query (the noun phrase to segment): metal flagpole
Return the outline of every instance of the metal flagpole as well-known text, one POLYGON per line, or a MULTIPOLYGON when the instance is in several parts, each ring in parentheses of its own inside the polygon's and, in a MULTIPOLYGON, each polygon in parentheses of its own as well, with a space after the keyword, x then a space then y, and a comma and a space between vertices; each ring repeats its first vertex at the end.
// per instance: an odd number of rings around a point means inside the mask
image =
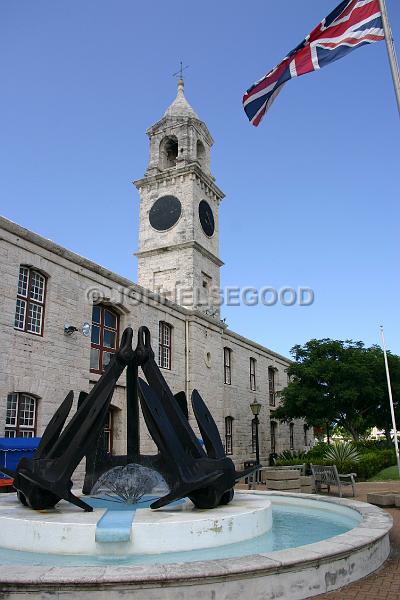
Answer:
POLYGON ((383 326, 381 326, 381 336, 384 355, 385 364, 387 380, 388 390, 390 403, 392 422, 394 434, 394 441, 396 453, 398 472, 399 470, 399 478, 400 476, 400 465, 399 450, 397 436, 397 431, 394 410, 392 392, 390 377, 385 340, 384 335, 383 326))
POLYGON ((399 114, 400 116, 400 76, 395 47, 387 10, 385 0, 379 0, 382 17, 383 26, 385 37, 386 44, 389 60, 391 70, 398 107, 399 114))

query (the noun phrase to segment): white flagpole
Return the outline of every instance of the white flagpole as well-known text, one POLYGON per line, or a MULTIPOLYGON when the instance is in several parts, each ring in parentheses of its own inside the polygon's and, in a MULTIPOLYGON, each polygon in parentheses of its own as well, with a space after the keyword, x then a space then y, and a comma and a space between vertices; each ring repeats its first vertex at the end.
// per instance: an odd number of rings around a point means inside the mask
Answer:
POLYGON ((383 326, 381 326, 381 336, 384 355, 385 366, 387 379, 388 390, 390 405, 392 421, 393 428, 394 434, 394 441, 396 453, 398 471, 400 476, 400 465, 399 450, 397 436, 397 432, 395 416, 393 402, 392 391, 390 377, 385 340, 383 326))
POLYGON ((386 44, 389 60, 393 81, 397 102, 399 114, 400 116, 400 76, 395 47, 392 33, 387 10, 385 0, 379 0, 385 37, 386 44))

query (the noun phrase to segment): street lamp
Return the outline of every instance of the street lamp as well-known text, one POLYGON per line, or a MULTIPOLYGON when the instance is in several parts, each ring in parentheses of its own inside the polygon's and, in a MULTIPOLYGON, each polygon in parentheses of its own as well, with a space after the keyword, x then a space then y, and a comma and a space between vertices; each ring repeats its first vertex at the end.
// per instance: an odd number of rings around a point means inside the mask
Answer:
POLYGON ((253 415, 254 415, 255 431, 256 443, 256 463, 260 465, 259 446, 259 440, 258 431, 259 421, 258 416, 262 407, 262 406, 255 398, 254 400, 250 405, 251 410, 253 415))

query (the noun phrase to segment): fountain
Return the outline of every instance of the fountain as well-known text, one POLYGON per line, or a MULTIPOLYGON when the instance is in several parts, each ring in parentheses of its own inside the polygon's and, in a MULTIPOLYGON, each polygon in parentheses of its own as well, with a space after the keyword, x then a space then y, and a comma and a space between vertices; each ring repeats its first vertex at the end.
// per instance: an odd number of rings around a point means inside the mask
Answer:
POLYGON ((18 598, 19 593, 40 599, 56 591, 66 598, 107 596, 114 599, 127 592, 134 598, 154 600, 171 598, 178 594, 183 598, 232 598, 246 593, 260 599, 285 598, 293 600, 309 597, 339 587, 366 575, 379 567, 388 556, 391 517, 378 508, 351 500, 299 494, 270 492, 234 492, 235 483, 259 467, 239 472, 225 453, 215 422, 197 390, 191 396, 192 407, 204 444, 204 449, 189 424, 186 394, 173 395, 155 362, 148 329, 140 327, 136 350, 132 349, 132 329, 124 330, 119 351, 90 393, 80 393, 77 411, 65 426, 74 399, 71 391, 51 420, 32 459, 22 458, 15 471, 3 470, 14 479, 15 494, 4 495, 0 500, 0 589, 3 598, 18 598), (101 434, 116 382, 125 368, 127 372, 127 455, 110 457, 102 448, 101 434), (148 430, 159 450, 157 455, 141 455, 139 447, 139 401, 148 430), (84 456, 87 462, 83 495, 72 488, 72 475, 84 456), (137 377, 140 365, 147 381, 137 377))
POLYGON ((115 467, 104 473, 100 477, 91 490, 91 495, 110 496, 115 501, 124 502, 129 505, 134 504, 141 500, 145 494, 155 494, 157 498, 170 491, 163 477, 157 472, 144 466, 133 464, 129 464, 125 467, 119 466, 115 467))

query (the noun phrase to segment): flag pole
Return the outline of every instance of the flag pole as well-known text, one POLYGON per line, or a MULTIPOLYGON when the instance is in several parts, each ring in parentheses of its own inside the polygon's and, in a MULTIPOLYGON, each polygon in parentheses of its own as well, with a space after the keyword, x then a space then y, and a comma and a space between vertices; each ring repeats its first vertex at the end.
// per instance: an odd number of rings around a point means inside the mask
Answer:
POLYGON ((400 77, 399 68, 397 60, 395 46, 390 24, 387 10, 385 0, 379 0, 385 37, 386 44, 390 66, 397 102, 399 114, 400 116, 400 77))
POLYGON ((385 365, 390 406, 391 411, 392 423, 394 434, 394 441, 396 453, 398 471, 400 476, 400 466, 399 449, 397 437, 397 432, 393 401, 391 383, 388 363, 386 346, 385 342, 383 326, 380 326, 382 343, 383 348, 385 365))

